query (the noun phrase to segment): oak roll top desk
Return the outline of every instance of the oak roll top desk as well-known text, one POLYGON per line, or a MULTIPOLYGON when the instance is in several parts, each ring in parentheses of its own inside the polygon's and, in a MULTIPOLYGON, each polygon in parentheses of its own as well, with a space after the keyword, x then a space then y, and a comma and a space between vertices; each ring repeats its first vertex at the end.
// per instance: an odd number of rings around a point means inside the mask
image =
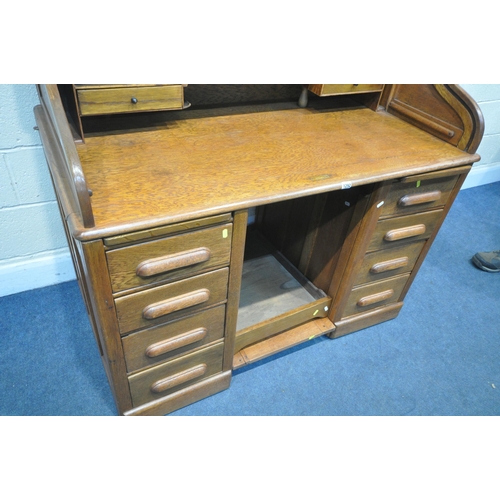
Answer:
POLYGON ((95 85, 38 85, 40 101, 35 114, 84 301, 120 415, 163 415, 229 387, 233 370, 323 334, 333 339, 397 317, 406 294, 470 168, 480 157, 475 154, 485 128, 479 106, 457 85, 312 84, 308 85, 95 85))

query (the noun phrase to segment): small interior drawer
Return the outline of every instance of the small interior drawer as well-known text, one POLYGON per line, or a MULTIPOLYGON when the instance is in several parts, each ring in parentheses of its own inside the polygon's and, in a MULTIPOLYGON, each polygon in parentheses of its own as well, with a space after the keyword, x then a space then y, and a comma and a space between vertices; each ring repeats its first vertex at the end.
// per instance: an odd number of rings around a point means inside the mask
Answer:
POLYGON ((170 394, 218 373, 222 372, 222 366, 224 343, 221 342, 217 344, 165 363, 130 376, 129 381, 133 405, 138 406, 170 394))
POLYGON ((435 210, 427 212, 411 215, 379 220, 376 227, 367 251, 372 251, 394 247, 408 243, 428 239, 433 233, 441 219, 443 214, 443 210, 435 210))
POLYGON ((394 276, 411 272, 423 248, 425 241, 418 241, 405 245, 393 247, 366 254, 361 267, 354 283, 355 286, 389 278, 394 276))
POLYGON ((426 210, 444 207, 446 204, 457 181, 459 176, 454 176, 437 179, 421 180, 416 179, 411 182, 399 182, 393 184, 382 208, 381 217, 393 215, 400 215, 420 212, 426 210))
POLYGON ((118 292, 146 285, 151 283, 171 281, 229 264, 232 234, 232 224, 223 225, 173 236, 154 241, 108 251, 107 258, 113 292, 118 292))
POLYGON ((161 363, 222 339, 224 334, 225 314, 226 307, 222 305, 186 318, 150 329, 129 335, 122 340, 128 373, 161 363))
POLYGON ((143 328, 147 328, 166 323, 225 301, 227 297, 228 268, 224 268, 217 271, 214 271, 173 283, 160 286, 115 299, 117 313, 120 332, 124 334, 143 328))
POLYGON ((381 91, 385 85, 381 84, 314 84, 308 86, 309 90, 316 94, 320 96, 324 96, 346 94, 354 93, 371 92, 381 91))
POLYGON ((136 86, 132 85, 120 87, 77 88, 77 94, 80 113, 82 116, 149 111, 154 111, 176 109, 182 109, 184 106, 184 93, 182 84, 176 84, 172 85, 164 85, 136 86))
POLYGON ((409 273, 385 280, 378 281, 373 283, 353 288, 345 308, 342 315, 343 318, 367 311, 390 303, 397 302, 409 277, 409 273))

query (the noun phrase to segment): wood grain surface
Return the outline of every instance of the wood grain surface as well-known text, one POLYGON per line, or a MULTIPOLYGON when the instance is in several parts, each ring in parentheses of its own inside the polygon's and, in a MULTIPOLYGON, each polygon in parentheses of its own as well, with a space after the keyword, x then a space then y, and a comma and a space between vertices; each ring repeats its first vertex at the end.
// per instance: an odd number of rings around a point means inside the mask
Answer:
POLYGON ((74 229, 75 236, 82 239, 113 235, 254 206, 276 201, 445 168, 470 164, 480 157, 465 153, 386 113, 362 109, 332 112, 298 108, 273 111, 190 118, 187 110, 182 116, 175 112, 161 126, 103 136, 87 137, 86 143, 76 145, 89 186, 93 192, 92 203, 96 224, 92 230, 74 229))

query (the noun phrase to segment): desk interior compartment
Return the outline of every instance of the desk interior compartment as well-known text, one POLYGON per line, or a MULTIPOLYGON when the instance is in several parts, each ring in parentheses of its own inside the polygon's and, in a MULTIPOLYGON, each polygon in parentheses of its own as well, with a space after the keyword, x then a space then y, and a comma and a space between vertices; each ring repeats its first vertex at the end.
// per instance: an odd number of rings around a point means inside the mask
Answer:
POLYGON ((283 335, 301 325, 325 319, 321 326, 324 330, 335 328, 328 320, 330 314, 332 280, 346 235, 350 229, 358 201, 364 197, 363 188, 346 191, 309 196, 288 201, 258 207, 255 223, 248 228, 236 335, 235 352, 279 334, 283 335))

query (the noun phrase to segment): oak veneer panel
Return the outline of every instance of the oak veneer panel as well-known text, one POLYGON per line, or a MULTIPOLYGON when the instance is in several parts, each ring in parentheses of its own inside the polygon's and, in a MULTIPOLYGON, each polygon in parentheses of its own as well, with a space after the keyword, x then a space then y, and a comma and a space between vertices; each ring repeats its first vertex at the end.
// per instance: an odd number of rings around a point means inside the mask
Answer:
POLYGON ((129 373, 164 362, 174 357, 179 356, 208 344, 222 339, 224 334, 225 305, 221 305, 207 310, 184 319, 132 334, 122 339, 127 368, 129 373))
POLYGON ((426 210, 444 207, 458 179, 458 175, 450 177, 445 177, 440 179, 422 180, 416 180, 412 183, 395 183, 391 188, 381 212, 381 217, 393 215, 401 215, 420 212, 426 210))
POLYGON ((380 281, 375 282, 354 288, 349 297, 346 307, 343 312, 342 319, 354 315, 367 312, 371 309, 377 308, 388 304, 398 302, 404 287, 409 277, 407 274, 380 281))
POLYGON ((313 84, 308 86, 309 90, 318 95, 323 96, 327 96, 352 93, 367 92, 382 91, 384 86, 383 84, 313 84))
POLYGON ((182 109, 184 102, 182 85, 159 85, 157 86, 133 86, 117 87, 117 86, 105 88, 101 86, 90 88, 77 88, 77 94, 81 115, 88 115, 133 112, 162 110, 163 109, 182 109))
POLYGON ((158 416, 165 415, 202 399, 229 388, 232 373, 231 370, 220 373, 177 391, 172 394, 137 407, 130 410, 125 413, 126 416, 158 416))
POLYGON ((121 291, 154 283, 170 281, 199 273, 229 264, 232 233, 232 224, 229 224, 178 235, 114 250, 106 252, 112 286, 115 293, 121 291))
POLYGON ((332 333, 335 329, 335 325, 327 318, 319 318, 298 326, 294 327, 283 333, 275 335, 260 342, 240 350, 234 355, 233 368, 236 369, 248 364, 258 361, 264 358, 313 339, 320 336, 332 333))
POLYGON ((228 268, 214 271, 173 283, 160 286, 115 299, 116 310, 119 326, 122 334, 142 328, 146 328, 169 322, 200 310, 225 301, 227 297, 228 268), (190 297, 196 298, 201 295, 200 300, 191 301, 190 297), (167 306, 172 304, 162 312, 163 305, 167 306))
POLYGON ((165 363, 140 372, 129 377, 130 389, 134 406, 139 406, 152 400, 160 398, 189 386, 193 383, 221 372, 222 368, 223 343, 221 343, 202 349, 165 363))
POLYGON ((382 307, 370 310, 368 312, 354 315, 338 321, 335 323, 336 329, 335 331, 327 335, 331 338, 337 338, 347 334, 355 332, 383 322, 393 319, 398 315, 403 305, 403 302, 396 302, 382 307))
POLYGON ((354 282, 355 286, 391 277, 397 275, 411 272, 424 246, 425 241, 418 241, 413 243, 405 245, 369 253, 365 257, 354 282))
POLYGON ((469 164, 478 160, 478 156, 465 153, 388 114, 364 109, 330 112, 299 108, 295 109, 189 119, 189 110, 179 113, 174 111, 161 127, 145 130, 91 137, 77 147, 89 187, 93 190, 92 203, 96 225, 92 230, 74 227, 73 231, 78 238, 83 239, 104 235, 108 236, 217 214, 223 211, 248 208, 270 202, 334 190, 350 185, 362 184, 445 168, 469 164))
POLYGON ((434 210, 427 212, 381 220, 377 224, 368 248, 368 251, 390 248, 395 246, 429 238, 434 232, 443 217, 443 210, 434 210))

